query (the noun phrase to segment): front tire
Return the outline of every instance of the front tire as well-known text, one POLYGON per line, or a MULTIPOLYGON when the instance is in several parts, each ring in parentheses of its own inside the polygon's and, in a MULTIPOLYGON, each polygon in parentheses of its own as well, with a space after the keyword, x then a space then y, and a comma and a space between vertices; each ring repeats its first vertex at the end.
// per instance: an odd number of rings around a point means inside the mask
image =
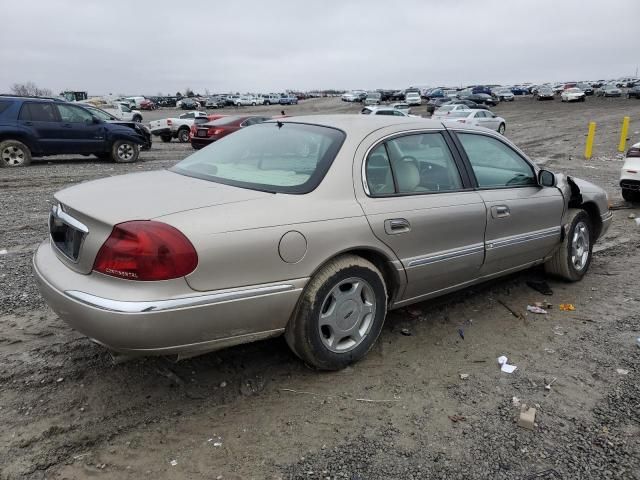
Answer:
POLYGON ((30 149, 23 143, 16 140, 8 140, 0 142, 0 167, 22 167, 30 165, 32 157, 30 149))
POLYGON ((137 115, 133 117, 133 121, 137 123, 141 123, 142 121, 142 117, 138 115, 137 115))
POLYGON ((588 270, 592 259, 593 237, 592 223, 587 211, 580 209, 570 209, 569 214, 568 230, 559 248, 554 255, 545 265, 545 271, 571 282, 575 282, 581 280, 588 270))
POLYGON ((497 131, 503 136, 506 130, 506 125, 503 123, 502 122, 499 126, 497 131))
POLYGON ((371 262, 354 255, 344 255, 333 260, 320 269, 310 281, 302 295, 285 332, 285 339, 294 353, 306 363, 320 370, 339 370, 363 358, 373 346, 381 331, 386 314, 387 300, 387 293, 382 274, 371 262))
POLYGON ((128 140, 117 140, 113 145, 111 151, 111 156, 113 161, 117 163, 132 163, 136 162, 139 156, 139 146, 135 143, 128 140))

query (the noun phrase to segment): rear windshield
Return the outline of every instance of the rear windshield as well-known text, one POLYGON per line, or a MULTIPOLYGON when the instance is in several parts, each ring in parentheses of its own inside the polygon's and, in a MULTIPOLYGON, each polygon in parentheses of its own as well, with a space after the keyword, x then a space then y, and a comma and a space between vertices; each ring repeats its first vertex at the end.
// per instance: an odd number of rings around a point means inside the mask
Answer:
POLYGON ((322 126, 284 122, 269 122, 244 128, 219 140, 207 147, 195 153, 171 169, 176 173, 234 186, 275 193, 305 194, 316 188, 326 173, 338 152, 346 136, 342 131, 322 126))
POLYGON ((470 115, 470 112, 467 110, 457 110, 459 111, 454 111, 450 112, 449 117, 466 117, 470 115))

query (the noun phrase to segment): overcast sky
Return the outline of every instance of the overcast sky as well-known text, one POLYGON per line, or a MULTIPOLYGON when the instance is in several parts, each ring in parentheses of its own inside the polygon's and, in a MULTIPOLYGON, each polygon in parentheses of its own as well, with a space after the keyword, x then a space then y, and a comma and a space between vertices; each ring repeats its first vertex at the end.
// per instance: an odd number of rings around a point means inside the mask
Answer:
POLYGON ((638 28, 640 0, 436 0, 236 0, 232 1, 98 0, 0 0, 0 92, 7 92, 13 83, 32 81, 57 93, 65 89, 88 91, 90 95, 172 93, 189 87, 198 92, 277 92, 285 89, 350 88, 404 88, 409 86, 460 85, 483 83, 512 83, 611 78, 634 75, 640 63, 638 28))

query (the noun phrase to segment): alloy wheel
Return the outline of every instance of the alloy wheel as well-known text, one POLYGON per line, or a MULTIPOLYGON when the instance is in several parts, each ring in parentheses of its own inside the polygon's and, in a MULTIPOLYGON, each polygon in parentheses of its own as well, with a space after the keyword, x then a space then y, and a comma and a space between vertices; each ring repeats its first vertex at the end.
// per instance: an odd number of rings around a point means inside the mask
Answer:
POLYGON ((571 261, 574 268, 578 271, 582 271, 587 264, 590 252, 590 239, 588 227, 583 221, 576 224, 573 234, 573 237, 571 243, 571 261))
POLYGON ((14 145, 6 147, 2 152, 0 157, 5 165, 10 167, 22 165, 25 160, 25 153, 23 149, 14 145))
POLYGON ((344 280, 334 286, 324 300, 321 308, 319 322, 320 337, 322 342, 327 349, 335 353, 344 353, 352 350, 362 343, 371 329, 376 311, 376 300, 374 291, 370 284, 362 278, 353 277, 344 280))
POLYGON ((117 153, 118 157, 119 158, 124 161, 127 161, 131 159, 134 155, 134 149, 131 145, 127 143, 122 143, 124 144, 119 145, 117 149, 117 153))

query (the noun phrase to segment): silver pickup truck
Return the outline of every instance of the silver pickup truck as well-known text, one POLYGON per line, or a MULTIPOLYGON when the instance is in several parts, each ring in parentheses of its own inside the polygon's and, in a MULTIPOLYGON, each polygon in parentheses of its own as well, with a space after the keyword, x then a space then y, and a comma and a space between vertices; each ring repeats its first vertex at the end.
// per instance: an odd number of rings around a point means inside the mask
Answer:
POLYGON ((206 112, 198 111, 193 111, 182 114, 177 118, 169 118, 152 121, 149 124, 150 131, 155 136, 159 136, 163 142, 170 142, 173 138, 177 138, 180 143, 187 143, 189 140, 189 132, 191 127, 195 122, 195 118, 201 118, 208 119, 206 112))

